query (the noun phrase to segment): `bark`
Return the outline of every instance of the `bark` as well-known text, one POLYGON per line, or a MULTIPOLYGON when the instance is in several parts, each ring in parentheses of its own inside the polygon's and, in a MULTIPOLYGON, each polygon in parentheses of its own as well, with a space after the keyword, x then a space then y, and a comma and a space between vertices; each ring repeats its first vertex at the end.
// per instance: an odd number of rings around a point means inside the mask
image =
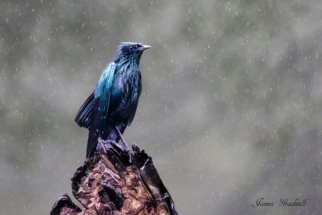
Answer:
POLYGON ((65 194, 56 201, 50 213, 52 215, 101 215, 106 214, 121 215, 152 215, 156 214, 167 215, 177 215, 174 203, 169 193, 161 180, 157 171, 152 162, 152 158, 145 153, 143 149, 142 152, 137 145, 133 145, 131 150, 128 149, 126 144, 122 145, 110 142, 99 140, 97 151, 90 159, 85 160, 84 164, 77 169, 72 179, 72 192, 75 198, 80 202, 84 209, 77 206, 72 202, 69 196, 65 194))

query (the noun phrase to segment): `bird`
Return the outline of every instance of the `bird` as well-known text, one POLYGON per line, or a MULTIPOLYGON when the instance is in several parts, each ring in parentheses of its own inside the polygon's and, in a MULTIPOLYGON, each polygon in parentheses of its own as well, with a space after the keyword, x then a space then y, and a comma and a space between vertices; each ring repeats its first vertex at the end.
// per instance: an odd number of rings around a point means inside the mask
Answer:
POLYGON ((81 106, 76 114, 75 121, 79 126, 87 128, 89 132, 86 153, 86 158, 91 157, 95 151, 98 143, 98 138, 109 141, 114 141, 116 144, 120 139, 124 141, 122 135, 125 131, 126 127, 130 125, 134 118, 137 108, 142 88, 141 73, 139 69, 140 60, 143 52, 152 46, 134 42, 121 42, 116 50, 113 61, 108 64, 102 73, 94 91, 89 96, 81 106))

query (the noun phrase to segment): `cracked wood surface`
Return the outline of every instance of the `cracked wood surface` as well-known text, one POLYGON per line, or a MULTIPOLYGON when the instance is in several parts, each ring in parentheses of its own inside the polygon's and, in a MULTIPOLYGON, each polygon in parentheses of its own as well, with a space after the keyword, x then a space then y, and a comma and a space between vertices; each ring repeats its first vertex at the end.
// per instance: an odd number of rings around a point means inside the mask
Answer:
POLYGON ((124 146, 101 140, 96 152, 91 158, 86 160, 82 166, 77 169, 72 179, 72 191, 75 198, 80 202, 84 209, 77 206, 72 202, 69 196, 65 194, 56 201, 51 211, 50 215, 101 215, 105 214, 122 215, 177 215, 174 203, 169 193, 163 184, 151 159, 145 152, 140 150, 138 146, 133 145, 132 150, 128 150, 127 146, 124 146))

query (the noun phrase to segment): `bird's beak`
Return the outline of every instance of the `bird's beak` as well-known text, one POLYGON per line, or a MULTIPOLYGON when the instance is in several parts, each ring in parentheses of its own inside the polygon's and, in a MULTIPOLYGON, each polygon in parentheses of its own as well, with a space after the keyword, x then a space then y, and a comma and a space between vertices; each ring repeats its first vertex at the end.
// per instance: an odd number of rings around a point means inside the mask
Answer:
POLYGON ((142 50, 146 50, 150 48, 152 47, 148 45, 147 45, 143 45, 142 50))

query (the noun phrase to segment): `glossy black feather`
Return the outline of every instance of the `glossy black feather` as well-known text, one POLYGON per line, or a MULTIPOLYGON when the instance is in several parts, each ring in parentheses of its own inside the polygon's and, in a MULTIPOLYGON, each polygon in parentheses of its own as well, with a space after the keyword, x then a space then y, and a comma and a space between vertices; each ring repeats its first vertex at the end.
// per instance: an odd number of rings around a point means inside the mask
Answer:
POLYGON ((98 137, 107 140, 119 141, 120 136, 116 129, 117 128, 122 134, 126 127, 130 125, 135 115, 142 87, 141 80, 141 74, 139 68, 139 62, 143 51, 149 47, 141 44, 128 42, 126 43, 121 43, 116 52, 113 62, 109 64, 102 74, 95 90, 88 98, 81 107, 78 112, 75 119, 79 126, 89 128, 89 135, 86 156, 89 158, 96 149, 98 137))
POLYGON ((94 91, 86 100, 83 104, 79 109, 78 113, 76 114, 75 121, 80 127, 84 127, 89 128, 94 110, 95 102, 95 98, 94 91))

